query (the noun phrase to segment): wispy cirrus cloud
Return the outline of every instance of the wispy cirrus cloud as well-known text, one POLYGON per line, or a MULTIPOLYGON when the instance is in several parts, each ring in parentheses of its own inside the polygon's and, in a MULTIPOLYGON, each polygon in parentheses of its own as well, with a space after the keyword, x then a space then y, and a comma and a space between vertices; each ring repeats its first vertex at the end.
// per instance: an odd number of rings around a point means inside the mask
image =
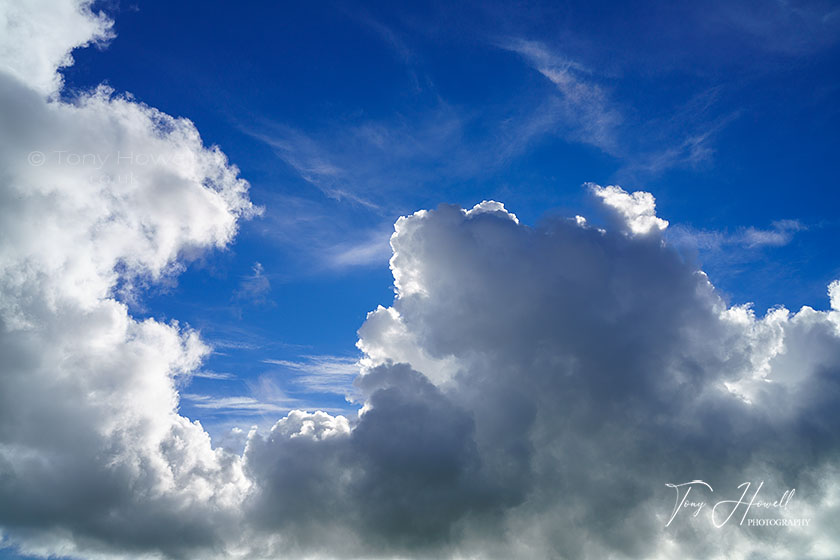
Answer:
POLYGON ((786 219, 786 220, 773 221, 771 229, 760 229, 752 227, 748 227, 741 235, 744 244, 749 247, 774 246, 782 246, 790 243, 796 232, 807 230, 809 228, 797 220, 786 219))
POLYGON ((286 406, 272 402, 263 402, 249 396, 230 396, 220 397, 203 394, 187 393, 182 393, 180 397, 191 402, 195 408, 204 409, 209 409, 219 414, 234 414, 241 415, 275 413, 284 413, 294 408, 296 401, 290 400, 286 406))
POLYGON ((437 94, 430 94, 433 100, 404 111, 396 111, 388 117, 372 119, 362 115, 335 119, 306 131, 284 124, 263 122, 240 127, 244 132, 263 142, 302 179, 315 187, 328 198, 354 206, 361 212, 392 216, 395 209, 399 212, 416 205, 415 201, 433 198, 462 181, 488 178, 527 152, 528 148, 548 134, 556 134, 562 124, 560 102, 555 98, 511 102, 509 106, 493 107, 474 106, 467 109, 451 104, 437 94))
POLYGON ((303 356, 298 360, 264 359, 263 363, 282 367, 284 369, 295 374, 292 383, 307 392, 316 393, 329 393, 343 395, 349 395, 355 392, 353 388, 353 380, 359 373, 359 368, 358 358, 323 355, 303 356))
POLYGON ((834 2, 822 0, 812 1, 787 0, 767 3, 721 2, 715 4, 711 11, 707 10, 700 11, 695 15, 711 28, 730 33, 735 32, 753 48, 786 56, 799 56, 813 53, 836 44, 840 38, 840 7, 834 2))
POLYGON ((618 148, 617 130, 624 120, 621 113, 601 86, 592 79, 592 72, 579 63, 553 52, 540 42, 518 38, 499 43, 499 47, 517 53, 555 86, 560 95, 555 109, 558 113, 557 124, 568 128, 571 136, 582 142, 591 144, 609 153, 614 153, 618 148))
MULTIPOLYGON (((271 279, 296 274, 310 274, 327 272, 340 273, 353 268, 386 265, 390 254, 389 238, 393 231, 393 217, 384 216, 378 211, 356 205, 344 206, 338 200, 323 201, 309 197, 270 192, 262 194, 267 211, 263 219, 251 226, 265 239, 287 252, 290 257, 305 264, 294 271, 273 272, 271 279)), ((269 280, 268 275, 263 271, 262 276, 269 280)), ((251 277, 246 277, 243 282, 251 281, 251 277)))
POLYGON ((302 132, 288 126, 274 124, 271 132, 247 130, 245 132, 257 139, 261 140, 274 149, 276 155, 296 171, 300 177, 323 192, 328 197, 339 201, 347 200, 372 209, 378 209, 378 205, 359 194, 358 189, 348 188, 347 178, 350 171, 335 162, 320 144, 302 132))
POLYGON ((554 137, 593 146, 616 159, 620 166, 616 178, 635 180, 656 176, 673 167, 696 168, 714 156, 714 142, 717 136, 739 113, 717 114, 715 107, 721 89, 713 87, 690 98, 686 103, 652 116, 644 114, 614 92, 616 79, 569 57, 545 43, 523 38, 509 38, 492 42, 493 47, 515 54, 551 84, 542 94, 512 95, 506 103, 487 106, 476 104, 467 109, 450 103, 432 89, 408 110, 397 110, 389 117, 367 118, 364 113, 336 118, 305 131, 287 124, 263 121, 241 124, 240 129, 274 149, 274 153, 302 178, 332 200, 347 201, 363 210, 383 215, 399 207, 401 201, 420 199, 457 181, 486 177, 511 163, 545 138, 554 137))
MULTIPOLYGON (((291 375, 286 379, 281 378, 276 371, 268 371, 254 379, 246 380, 247 393, 239 395, 184 392, 180 396, 193 407, 215 417, 243 417, 282 413, 286 413, 294 409, 309 410, 321 410, 329 412, 347 412, 347 407, 334 407, 319 401, 318 396, 329 395, 349 396, 356 393, 352 382, 359 372, 358 359, 354 358, 323 355, 305 355, 296 360, 263 359, 261 363, 277 367, 291 375)), ((223 374, 202 376, 200 371, 194 376, 220 380, 234 379, 223 374)))
POLYGON ((265 273, 263 265, 259 262, 255 262, 253 266, 250 274, 241 279, 239 285, 234 294, 234 299, 238 301, 245 301, 254 304, 266 304, 271 303, 268 297, 271 292, 271 284, 269 278, 265 273))
POLYGON ((496 46, 519 55, 554 86, 558 95, 549 106, 552 114, 548 131, 565 136, 571 140, 593 145, 623 162, 616 178, 634 180, 658 175, 670 168, 679 167, 693 168, 711 159, 714 153, 712 145, 716 135, 737 116, 737 112, 709 117, 709 113, 721 88, 712 88, 693 97, 681 107, 674 108, 670 114, 653 118, 642 119, 632 107, 616 99, 602 83, 607 78, 579 62, 563 55, 542 42, 520 38, 496 42, 496 46), (631 119, 627 114, 637 115, 631 119))
POLYGON ((191 373, 190 377, 206 379, 217 380, 231 380, 236 378, 235 374, 224 372, 219 372, 207 370, 202 369, 191 373))
POLYGON ((808 226, 797 220, 789 219, 784 219, 772 222, 769 228, 759 228, 752 226, 743 227, 733 231, 698 230, 684 225, 677 225, 669 230, 667 234, 670 242, 677 246, 692 248, 703 251, 710 251, 714 252, 733 249, 754 250, 766 247, 779 247, 789 244, 797 233, 808 230, 808 226))
POLYGON ((431 81, 428 76, 418 71, 418 53, 408 45, 405 39, 397 30, 368 14, 360 13, 355 9, 348 12, 348 16, 354 19, 381 39, 383 43, 387 46, 402 63, 411 81, 415 93, 421 93, 424 87, 431 87, 431 81))
POLYGON ((374 230, 369 232, 361 238, 338 243, 325 250, 324 257, 328 265, 333 268, 340 269, 355 267, 387 264, 392 252, 390 247, 389 240, 393 231, 393 227, 388 230, 374 230))

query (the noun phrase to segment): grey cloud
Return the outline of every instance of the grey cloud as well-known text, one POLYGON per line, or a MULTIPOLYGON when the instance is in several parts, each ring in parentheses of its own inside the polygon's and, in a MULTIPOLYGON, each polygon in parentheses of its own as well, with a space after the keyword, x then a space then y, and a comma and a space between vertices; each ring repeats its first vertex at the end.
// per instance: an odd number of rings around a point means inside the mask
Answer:
MULTIPOLYGON (((482 475, 472 416, 420 374, 404 364, 387 364, 374 368, 358 381, 359 388, 367 395, 368 408, 351 430, 334 429, 325 437, 312 437, 299 431, 289 438, 288 419, 281 420, 265 438, 254 433, 245 451, 245 468, 259 483, 249 506, 252 518, 268 532, 277 531, 295 541, 304 534, 311 540, 305 546, 317 549, 324 544, 317 536, 322 533, 354 535, 354 542, 345 555, 384 555, 408 551, 421 555, 439 551, 442 544, 451 544, 456 540, 458 523, 471 513, 479 513, 501 505, 504 493, 495 492, 482 475)), ((312 422, 335 423, 335 419, 324 414, 312 422)), ((335 549, 321 552, 336 555, 335 549)))
MULTIPOLYGON (((506 489, 529 488, 523 503, 506 511, 507 526, 527 528, 528 553, 540 557, 651 557, 664 554, 669 542, 690 558, 724 553, 701 528, 665 529, 659 517, 668 511, 665 483, 703 477, 731 490, 744 480, 756 478, 797 487, 823 517, 836 515, 820 493, 837 463, 836 415, 828 414, 827 403, 835 401, 840 355, 836 316, 805 309, 794 315, 776 311, 758 320, 745 308, 727 308, 704 275, 691 268, 656 232, 640 235, 605 232, 560 219, 534 230, 492 213, 470 214, 445 205, 434 212, 418 214, 398 224, 392 266, 401 289, 394 306, 399 322, 430 361, 452 357, 460 367, 453 380, 444 384, 451 398, 472 412, 476 425, 476 442, 484 465, 514 465, 515 477, 505 478, 506 470, 491 473, 506 489), (806 359, 800 349, 807 339, 820 350, 806 359)), ((790 538, 796 547, 779 554, 807 556, 808 544, 825 538, 821 533, 784 533, 759 539, 744 533, 732 537, 733 557, 744 557, 768 543, 790 538)), ((496 535, 474 527, 483 555, 517 555, 515 538, 491 545, 496 535)), ((390 328, 362 332, 362 349, 387 350, 390 328)))
MULTIPOLYGON (((359 333, 366 371, 356 382, 367 404, 356 422, 323 415, 304 424, 299 417, 281 420, 267 436, 253 433, 244 456, 247 472, 258 488, 246 507, 247 526, 276 538, 274 552, 355 557, 457 557, 460 553, 489 558, 532 557, 586 558, 749 557, 775 549, 768 557, 814 557, 813 546, 835 551, 839 543, 825 529, 838 514, 832 500, 840 448, 835 413, 840 362, 839 312, 774 310, 757 319, 748 307, 726 307, 707 278, 665 243, 660 230, 633 231, 631 214, 626 227, 603 231, 574 220, 553 220, 536 229, 521 225, 497 205, 485 202, 468 212, 449 205, 399 220, 394 237, 392 267, 399 292, 392 307, 375 310, 359 333), (721 496, 736 497, 740 483, 764 481, 767 498, 796 487, 799 515, 813 519, 813 526, 766 533, 735 527, 719 532, 708 517, 680 517, 666 529, 674 498, 665 483, 707 479, 721 496)), ((832 304, 836 308, 840 284, 831 285, 832 304)))

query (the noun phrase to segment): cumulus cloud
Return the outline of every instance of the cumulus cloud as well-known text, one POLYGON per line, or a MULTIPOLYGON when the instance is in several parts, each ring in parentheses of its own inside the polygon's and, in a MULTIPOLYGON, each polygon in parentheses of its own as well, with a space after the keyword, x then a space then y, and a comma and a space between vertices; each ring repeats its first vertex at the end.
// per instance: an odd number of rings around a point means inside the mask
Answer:
POLYGON ((653 231, 661 231, 666 229, 669 221, 656 217, 654 197, 650 193, 639 191, 630 194, 618 186, 610 186, 602 187, 598 185, 590 184, 589 187, 595 196, 601 198, 606 206, 612 209, 623 218, 623 222, 632 234, 647 234, 653 231))
MULTIPOLYGON (((774 309, 760 318, 747 306, 727 307, 707 278, 651 231, 633 231, 639 214, 653 220, 653 196, 614 188, 620 200, 644 200, 641 210, 616 214, 626 221, 609 230, 592 228, 582 219, 556 220, 535 229, 520 224, 498 204, 485 202, 470 210, 447 205, 400 219, 394 232, 392 267, 398 292, 392 307, 373 310, 359 334, 364 370, 356 382, 365 403, 358 421, 326 440, 252 433, 244 457, 247 472, 260 490, 245 505, 246 514, 264 524, 259 531, 275 538, 273 551, 330 556, 648 558, 831 557, 840 545, 829 529, 838 517, 836 476, 840 447, 836 434, 837 377, 840 373, 840 325, 836 311, 774 309), (759 532, 734 524, 719 531, 708 513, 695 518, 684 515, 666 528, 675 500, 667 483, 707 480, 721 498, 737 499, 741 482, 763 483, 764 499, 778 500, 785 489, 796 489, 797 502, 790 515, 809 519, 809 526, 759 532)), ((829 288, 834 310, 838 287, 829 288)))
MULTIPOLYGON (((133 318, 119 296, 138 284, 174 275, 196 252, 230 243, 240 219, 254 212, 244 182, 218 149, 205 147, 193 125, 101 88, 71 102, 55 100, 43 86, 43 74, 24 76, 5 63, 0 72, 0 105, 5 125, 0 135, 0 514, 5 542, 33 554, 89 558, 464 557, 499 558, 828 558, 838 556, 840 437, 840 283, 829 285, 830 311, 774 309, 760 317, 748 306, 727 307, 707 277, 658 236, 668 223, 657 216, 652 194, 592 185, 591 192, 616 219, 608 229, 593 228, 581 217, 548 220, 536 229, 521 223, 499 202, 485 201, 468 210, 447 204, 398 219, 391 241, 396 296, 391 306, 372 310, 359 332, 360 374, 354 382, 362 407, 356 418, 293 410, 267 431, 232 432, 230 445, 214 446, 201 426, 179 414, 176 377, 196 371, 209 348, 185 325, 133 318), (767 500, 795 487, 790 515, 810 519, 809 526, 757 530, 734 525, 715 530, 706 509, 697 519, 683 514, 666 527, 675 498, 669 484, 704 479, 722 496, 736 498, 739 483, 763 481, 767 500)), ((260 407, 256 398, 185 396, 206 407, 260 407)), ((323 362, 327 374, 345 376, 347 363, 323 362)), ((95 39, 91 32, 64 42, 66 49, 95 39)), ((36 48, 42 37, 23 34, 36 48)), ((314 362, 281 364, 305 369, 314 362)))
POLYGON ((0 103, 3 124, 0 142, 0 353, 0 519, 7 541, 30 553, 91 557, 155 553, 176 556, 185 548, 214 546, 249 484, 236 457, 214 449, 202 427, 179 415, 174 378, 195 369, 209 349, 195 332, 179 324, 133 319, 117 294, 131 292, 132 286, 174 275, 197 251, 226 245, 235 235, 237 220, 255 211, 247 197, 248 185, 218 149, 205 147, 193 125, 103 88, 63 102, 53 95, 60 82, 56 69, 70 63, 70 49, 107 37, 111 22, 89 10, 89 2, 50 2, 48 7, 29 2, 3 2, 0 11, 5 28, 0 51, 0 103))
POLYGON ((374 311, 361 331, 360 345, 382 368, 392 361, 406 361, 440 386, 449 399, 471 412, 480 466, 474 478, 490 485, 492 496, 509 495, 499 527, 473 521, 476 510, 459 518, 459 545, 468 540, 480 556, 495 557, 746 557, 777 545, 780 557, 819 557, 815 547, 836 551, 838 544, 826 529, 837 515, 833 477, 838 459, 837 420, 828 403, 836 403, 840 359, 837 314, 804 308, 795 314, 779 308, 759 318, 749 307, 727 307, 708 280, 650 232, 660 229, 652 195, 592 186, 594 195, 613 194, 626 224, 609 232, 587 227, 585 220, 558 221, 533 230, 496 214, 474 214, 449 205, 400 220, 394 237, 392 267, 399 291, 393 306, 374 311), (728 532, 722 541, 711 525, 663 526, 670 512, 665 483, 702 478, 732 492, 744 480, 797 488, 802 516, 812 518, 812 527, 773 533, 728 532), (449 375, 441 376, 438 365, 445 359, 449 375))
POLYGON ((112 22, 101 12, 94 13, 91 9, 92 0, 83 0, 79 2, 53 2, 49 0, 36 0, 24 2, 7 1, 0 3, 0 57, 4 70, 27 84, 40 93, 50 95, 58 92, 62 84, 62 79, 57 69, 72 65, 71 51, 75 48, 92 44, 102 44, 113 37, 112 22))

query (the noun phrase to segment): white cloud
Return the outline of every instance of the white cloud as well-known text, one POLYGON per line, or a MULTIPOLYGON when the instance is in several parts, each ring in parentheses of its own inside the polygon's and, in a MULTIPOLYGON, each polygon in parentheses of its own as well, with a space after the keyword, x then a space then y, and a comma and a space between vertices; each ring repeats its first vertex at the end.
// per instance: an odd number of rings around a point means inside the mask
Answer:
POLYGON ((602 199, 605 205, 615 211, 624 219, 627 228, 632 234, 644 235, 654 231, 664 231, 668 226, 668 221, 657 217, 655 211, 655 198, 649 193, 641 191, 628 193, 619 186, 612 186, 602 187, 591 183, 587 185, 594 195, 602 199))
POLYGON ((30 0, 23 2, 4 0, 0 6, 0 67, 22 82, 29 84, 32 88, 45 95, 56 94, 60 89, 63 81, 57 69, 73 65, 71 51, 75 48, 92 44, 102 44, 113 37, 112 22, 102 12, 94 13, 91 9, 92 0, 77 2, 56 2, 48 0, 30 0))
POLYGON ((322 410, 312 413, 296 410, 289 413, 286 417, 281 419, 273 426, 271 433, 286 438, 293 438, 302 437, 318 441, 332 438, 345 437, 350 434, 350 423, 344 416, 331 416, 322 410))
POLYGON ((828 292, 830 297, 831 307, 835 312, 840 312, 840 280, 834 280, 829 286, 828 292))
POLYGON ((472 209, 464 211, 465 216, 470 217, 485 213, 492 213, 510 220, 519 225, 519 221, 514 213, 507 211, 503 203, 497 201, 485 200, 480 203, 476 204, 472 209))
POLYGON ((177 272, 197 251, 226 245, 236 232, 237 220, 255 211, 247 197, 248 186, 217 148, 205 148, 192 122, 167 115, 103 88, 68 102, 55 99, 56 67, 70 62, 70 48, 105 38, 111 22, 89 12, 87 2, 2 3, 0 22, 6 27, 0 50, 0 109, 4 125, 0 135, 0 342, 4 358, 0 367, 0 520, 9 542, 30 553, 93 557, 121 557, 131 550, 173 555, 196 546, 212 546, 223 537, 213 527, 227 527, 249 484, 237 457, 213 447, 201 426, 178 415, 175 377, 195 370, 208 350, 195 332, 176 323, 135 320, 113 295, 138 281, 154 281, 177 272))

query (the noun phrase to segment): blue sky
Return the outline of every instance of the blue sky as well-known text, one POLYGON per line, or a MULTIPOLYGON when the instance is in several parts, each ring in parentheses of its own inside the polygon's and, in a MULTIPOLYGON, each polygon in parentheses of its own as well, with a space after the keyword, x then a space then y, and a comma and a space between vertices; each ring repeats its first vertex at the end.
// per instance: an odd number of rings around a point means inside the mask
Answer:
MULTIPOLYGON (((485 200, 500 201, 531 234, 553 230, 560 219, 582 215, 593 227, 621 230, 591 183, 653 194, 657 215, 670 223, 661 237, 689 269, 703 269, 727 305, 753 303, 760 322, 766 311, 780 305, 796 313, 803 306, 827 309, 826 287, 840 276, 840 102, 840 8, 834 2, 593 2, 265 3, 109 1, 92 4, 114 21, 111 39, 73 51, 59 95, 67 107, 103 83, 131 100, 194 123, 205 145, 217 145, 250 186, 247 197, 261 209, 254 216, 232 209, 239 230, 229 243, 202 237, 195 246, 226 245, 215 251, 178 251, 179 271, 121 292, 126 256, 104 275, 119 278, 112 295, 128 305, 128 319, 195 329, 213 349, 194 373, 178 377, 178 412, 201 423, 214 440, 245 460, 245 435, 253 424, 266 431, 293 408, 353 417, 374 390, 353 385, 362 353, 355 345, 360 338, 379 345, 379 334, 357 334, 363 324, 372 332, 385 313, 366 319, 379 306, 397 308, 389 242, 397 218, 450 203, 468 209, 485 200)), ((428 220, 445 233, 417 224, 417 237, 402 241, 411 255, 427 239, 449 239, 455 248, 479 226, 477 217, 449 231, 445 208, 428 220)), ((399 313, 418 313, 415 336, 431 349, 459 335, 405 304, 399 313)), ((510 258, 554 277, 557 268, 589 270, 590 261, 541 262, 527 246, 510 258)), ((425 253, 426 263, 446 280, 468 264, 504 277, 504 271, 489 266, 480 249, 447 268, 425 253)), ((471 290, 447 292, 435 284, 441 298, 428 307, 458 322, 457 301, 471 301, 471 290)), ((637 265, 649 287, 672 278, 669 260, 658 273, 653 256, 637 265)), ((463 372, 476 370, 481 343, 464 341, 463 372)), ((534 286, 524 282, 495 291, 516 300, 534 286)), ((469 391, 457 389, 452 398, 482 416, 469 391)), ((617 255, 616 275, 645 295, 617 255)), ((491 231, 506 232, 508 213, 496 211, 491 231)), ((410 365, 442 387, 448 386, 423 369, 425 354, 410 365)), ((393 342, 389 358, 405 357, 400 341, 393 342)), ((645 259, 644 250, 633 245, 626 254, 645 259)), ((687 310, 701 306, 680 291, 687 310)), ((0 559, 20 558, 1 548, 0 559)))
MULTIPOLYGON (((622 5, 608 2, 518 5, 422 3, 386 6, 343 3, 296 5, 266 3, 241 10, 219 1, 201 5, 143 2, 108 6, 117 36, 106 48, 77 50, 74 65, 64 71, 67 92, 106 83, 170 114, 193 120, 207 143, 218 144, 252 185, 251 200, 265 208, 263 216, 243 223, 234 246, 192 264, 174 285, 148 290, 137 303, 136 313, 187 321, 219 350, 205 366, 208 371, 237 374, 233 380, 194 379, 189 391, 261 397, 254 380, 262 376, 312 406, 347 407, 341 395, 302 394, 291 382, 295 372, 264 360, 306 362, 308 356, 356 357, 355 333, 368 311, 393 300, 387 241, 396 217, 444 202, 470 206, 485 199, 501 200, 527 224, 535 224, 548 215, 582 215, 599 220, 582 184, 588 181, 650 191, 656 197, 658 214, 668 219, 688 258, 697 260, 732 303, 754 302, 758 313, 778 303, 793 309, 823 302, 827 283, 840 274, 837 206, 840 198, 837 175, 840 115, 837 102, 840 14, 827 3, 711 3, 705 6, 622 5)), ((194 418, 208 413, 182 401, 182 409, 194 418)))

